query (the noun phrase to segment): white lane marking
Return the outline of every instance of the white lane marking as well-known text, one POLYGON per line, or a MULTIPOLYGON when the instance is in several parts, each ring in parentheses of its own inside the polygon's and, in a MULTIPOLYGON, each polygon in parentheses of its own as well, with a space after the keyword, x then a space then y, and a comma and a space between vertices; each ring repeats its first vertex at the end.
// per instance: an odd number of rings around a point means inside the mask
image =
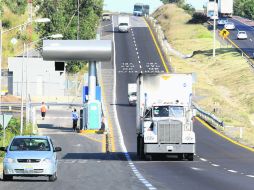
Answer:
POLYGON ((234 173, 238 173, 238 171, 232 170, 226 170, 229 172, 234 173))
POLYGON ((252 42, 252 39, 249 40, 252 42))
POLYGON ((210 164, 215 167, 219 167, 221 165, 214 164, 210 164))
POLYGON ((138 50, 137 53, 136 51, 137 55, 139 54, 138 50))
POLYGON ((254 175, 246 175, 247 177, 254 178, 254 175))
POLYGON ((190 168, 196 171, 202 171, 204 169, 193 167, 190 168))
POLYGON ((141 63, 140 59, 139 62, 138 60, 139 64, 141 63))
POLYGON ((140 70, 142 68, 141 64, 140 66, 140 70))
POLYGON ((137 47, 136 50, 137 51, 138 51, 137 47))
POLYGON ((138 59, 140 59, 139 54, 138 57, 137 55, 138 59))
POLYGON ((207 160, 203 158, 200 158, 201 161, 207 162, 207 160))
POLYGON ((135 42, 134 44, 135 48, 137 46, 135 42))
MULTIPOLYGON (((155 188, 152 184, 148 182, 136 168, 132 160, 131 159, 124 142, 124 140, 120 125, 116 108, 116 55, 115 43, 114 26, 114 22, 113 25, 113 39, 114 57, 114 75, 113 96, 113 110, 115 117, 116 124, 119 136, 120 143, 122 151, 124 154, 127 160, 129 165, 133 172, 136 176, 140 182, 141 182, 150 190, 155 190, 158 188, 155 188), (134 171, 135 169, 135 173, 134 171)), ((113 18, 112 19, 113 21, 113 18)))

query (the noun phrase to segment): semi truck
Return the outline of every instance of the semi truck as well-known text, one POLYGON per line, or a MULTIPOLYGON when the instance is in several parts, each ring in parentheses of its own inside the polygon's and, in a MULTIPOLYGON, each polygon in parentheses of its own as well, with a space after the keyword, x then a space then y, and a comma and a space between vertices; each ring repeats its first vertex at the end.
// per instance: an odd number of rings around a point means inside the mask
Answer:
POLYGON ((212 19, 214 15, 215 16, 218 16, 218 4, 216 2, 212 1, 208 1, 207 4, 206 9, 206 13, 207 17, 212 19))
POLYGON ((129 83, 128 86, 128 97, 129 105, 136 105, 137 95, 137 84, 135 83, 129 83))
POLYGON ((118 30, 121 32, 129 32, 130 24, 130 20, 128 15, 119 15, 118 18, 118 30))
POLYGON ((143 3, 136 3, 134 6, 133 15, 136 16, 148 16, 149 14, 149 5, 141 4, 143 3))
POLYGON ((232 17, 233 13, 233 0, 218 0, 218 6, 219 16, 224 17, 232 17))
POLYGON ((150 74, 140 74, 137 78, 137 103, 136 108, 137 114, 136 118, 137 136, 137 156, 141 159, 153 159, 154 156, 165 157, 171 156, 173 155, 179 159, 186 159, 191 161, 194 159, 195 149, 195 134, 193 130, 192 119, 193 119, 192 102, 192 74, 178 74, 174 73, 170 74, 150 74))

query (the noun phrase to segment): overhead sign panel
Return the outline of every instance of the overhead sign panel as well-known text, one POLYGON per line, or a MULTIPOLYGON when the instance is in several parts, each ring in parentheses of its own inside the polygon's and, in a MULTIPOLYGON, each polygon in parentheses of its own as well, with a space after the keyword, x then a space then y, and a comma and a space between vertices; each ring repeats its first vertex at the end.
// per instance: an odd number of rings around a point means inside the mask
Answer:
POLYGON ((112 41, 110 40, 44 40, 43 43, 43 60, 62 61, 78 60, 89 61, 109 61, 111 60, 112 52, 112 41))

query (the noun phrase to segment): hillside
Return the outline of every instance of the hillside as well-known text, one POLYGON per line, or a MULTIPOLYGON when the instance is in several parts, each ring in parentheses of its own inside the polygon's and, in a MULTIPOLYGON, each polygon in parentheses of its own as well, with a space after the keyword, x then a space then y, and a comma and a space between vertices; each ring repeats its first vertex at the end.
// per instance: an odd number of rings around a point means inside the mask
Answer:
POLYGON ((204 26, 200 24, 187 24, 191 17, 190 15, 186 14, 183 10, 172 4, 168 4, 159 8, 153 15, 159 22, 168 40, 174 49, 184 54, 196 53, 192 58, 186 59, 182 59, 172 55, 170 56, 172 60, 172 65, 175 71, 184 73, 189 72, 195 73, 197 80, 194 87, 195 98, 195 102, 205 110, 214 114, 224 121, 226 126, 231 126, 227 129, 233 131, 231 135, 237 138, 238 136, 238 127, 244 127, 244 139, 246 142, 254 144, 254 141, 251 134, 254 134, 254 78, 253 71, 249 66, 245 59, 234 49, 229 46, 224 46, 217 41, 216 58, 212 58, 212 52, 213 44, 212 33, 204 26))

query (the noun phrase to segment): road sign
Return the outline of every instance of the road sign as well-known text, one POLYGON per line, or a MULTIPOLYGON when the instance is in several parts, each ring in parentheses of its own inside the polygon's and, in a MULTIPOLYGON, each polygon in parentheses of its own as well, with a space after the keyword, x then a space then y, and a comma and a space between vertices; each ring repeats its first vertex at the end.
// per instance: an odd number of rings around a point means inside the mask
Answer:
POLYGON ((4 128, 4 130, 7 126, 9 122, 12 117, 12 115, 2 114, 0 116, 0 123, 4 128))
POLYGON ((224 38, 226 38, 230 33, 228 30, 224 29, 220 31, 220 35, 224 38))

